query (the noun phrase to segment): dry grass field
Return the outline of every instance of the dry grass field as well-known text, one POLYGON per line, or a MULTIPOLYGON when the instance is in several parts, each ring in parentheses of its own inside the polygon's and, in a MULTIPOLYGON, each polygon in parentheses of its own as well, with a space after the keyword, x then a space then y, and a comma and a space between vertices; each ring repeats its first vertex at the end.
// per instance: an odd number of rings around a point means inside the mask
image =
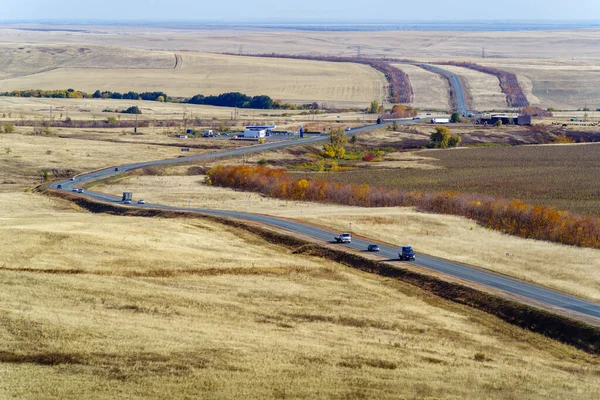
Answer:
MULTIPOLYGON (((255 193, 239 192, 229 189, 205 186, 203 176, 168 176, 141 176, 123 177, 123 180, 92 187, 96 190, 120 195, 123 191, 131 191, 136 199, 142 198, 149 202, 186 207, 222 209, 266 214, 297 219, 343 231, 348 230, 351 222, 353 233, 393 244, 412 244, 418 252, 478 266, 595 300, 600 300, 600 274, 596 273, 600 266, 600 250, 582 249, 546 242, 522 239, 486 229, 465 218, 451 216, 420 213, 408 208, 365 208, 298 202, 264 198, 255 193), (453 245, 447 244, 450 237, 453 245)), ((398 174, 414 173, 439 174, 439 170, 410 168, 398 170, 398 174)), ((176 167, 181 172, 183 167, 176 167)))
POLYGON ((285 248, 269 244, 250 234, 203 220, 173 220, 95 215, 79 211, 68 203, 34 194, 4 194, 0 194, 0 284, 0 397, 30 399, 188 398, 193 397, 221 399, 246 398, 479 398, 597 398, 600 368, 596 358, 542 337, 511 326, 485 314, 430 297, 407 285, 358 272, 318 258, 295 255, 285 248))
POLYGON ((421 168, 417 169, 393 169, 385 168, 377 169, 377 163, 372 163, 372 167, 367 170, 357 170, 327 175, 328 179, 346 182, 366 183, 370 185, 421 191, 432 191, 455 190, 460 192, 479 193, 498 197, 519 199, 531 204, 551 206, 576 213, 596 216, 600 215, 600 203, 597 198, 600 191, 600 181, 591 177, 598 176, 600 172, 597 160, 600 155, 600 144, 588 144, 519 146, 515 147, 474 148, 449 150, 428 150, 417 152, 416 155, 431 158, 423 164, 442 169, 421 168))
POLYGON ((473 59, 481 57, 481 49, 485 47, 487 60, 503 58, 575 60, 600 60, 600 48, 596 45, 600 39, 600 29, 592 29, 544 31, 497 31, 493 32, 445 31, 340 31, 336 32, 287 30, 252 28, 227 28, 194 29, 173 27, 99 26, 78 26, 86 32, 72 32, 60 31, 60 26, 53 26, 54 31, 27 31, 14 28, 19 26, 3 25, 0 29, 0 43, 15 44, 36 44, 43 45, 60 43, 77 45, 81 44, 126 47, 148 50, 239 53, 241 45, 244 54, 271 53, 357 55, 356 46, 361 46, 361 54, 366 56, 408 58, 423 60, 442 59, 473 59))
POLYGON ((502 93, 498 79, 494 76, 466 68, 446 65, 439 65, 439 67, 444 69, 459 76, 465 87, 466 91, 467 101, 470 107, 478 111, 497 110, 502 110, 507 108, 506 96, 502 93))
MULTIPOLYGON (((183 116, 189 119, 197 118, 206 120, 217 119, 229 122, 233 116, 234 109, 225 107, 172 103, 162 103, 154 101, 99 99, 65 99, 0 97, 0 124, 17 121, 22 119, 27 120, 49 121, 52 115, 55 120, 64 120, 67 116, 73 120, 93 120, 104 121, 108 117, 114 117, 122 121, 135 121, 136 115, 110 112, 102 112, 106 109, 115 110, 122 110, 134 105, 138 106, 143 113, 137 117, 139 121, 172 120, 176 123, 183 124, 183 116)), ((313 121, 343 121, 355 123, 373 122, 377 115, 368 115, 360 112, 330 113, 311 115, 301 115, 302 111, 296 110, 290 110, 238 109, 238 124, 255 123, 259 124, 272 123, 279 126, 297 122, 307 123, 313 121)))
POLYGON ((446 110, 451 109, 449 93, 449 86, 447 80, 436 74, 416 66, 408 64, 392 64, 397 68, 401 70, 407 74, 413 89, 414 95, 413 107, 424 109, 435 109, 446 110))
POLYGON ((600 107, 600 94, 597 90, 600 84, 600 61, 585 61, 576 56, 576 60, 497 60, 481 62, 481 64, 494 66, 512 72, 516 74, 530 101, 534 105, 542 105, 546 107, 553 107, 559 109, 582 109, 586 106, 593 110, 600 107))
MULTIPOLYGON (((29 134, 31 128, 23 128, 23 133, 7 134, 0 134, 0 192, 10 192, 21 191, 39 184, 43 169, 57 169, 61 173, 73 174, 114 165, 165 158, 174 158, 179 156, 181 152, 179 147, 161 145, 160 140, 144 135, 144 139, 158 142, 158 144, 150 144, 130 142, 123 142, 129 138, 141 138, 137 136, 112 134, 114 142, 91 140, 52 136, 36 136, 29 134)), ((190 155, 203 153, 211 150, 190 148, 190 155)), ((212 141, 215 148, 219 148, 222 144, 212 141)), ((95 136, 93 132, 87 136, 95 136)), ((107 134, 99 134, 106 138, 107 134)))
MULTIPOLYGON (((58 30, 50 32, 26 31, 4 26, 0 31, 0 77, 3 89, 41 84, 54 86, 58 83, 96 90, 95 86, 117 90, 163 90, 170 94, 221 91, 225 88, 244 89, 253 94, 267 94, 292 101, 318 100, 343 105, 357 105, 380 97, 381 76, 366 67, 329 66, 325 63, 314 64, 289 60, 266 61, 253 59, 222 62, 203 52, 230 52, 259 53, 319 54, 354 56, 359 45, 364 56, 393 57, 430 62, 441 60, 470 61, 506 69, 516 73, 532 105, 570 109, 600 105, 600 96, 597 87, 600 53, 597 43, 600 39, 600 30, 578 30, 499 32, 435 32, 413 31, 363 32, 323 32, 252 29, 188 29, 137 27, 83 27, 84 32, 66 32, 58 30), (184 57, 184 62, 180 69, 174 70, 176 52, 184 57), (314 79, 336 82, 336 88, 314 84, 314 79), (241 78, 231 81, 223 77, 224 72, 241 78), (481 48, 486 50, 486 59, 481 58, 481 48), (107 79, 98 78, 106 74, 107 79)), ((492 77, 472 76, 473 90, 481 90, 489 101, 481 100, 484 109, 496 107, 504 101, 497 96, 496 83, 491 84, 492 77)), ((416 100, 420 105, 419 94, 423 80, 413 70, 416 100)), ((424 108, 439 108, 439 98, 434 96, 424 103, 424 108)), ((464 74, 477 74, 467 70, 464 74)))
POLYGON ((250 95, 268 95, 273 98, 293 103, 310 103, 315 101, 331 105, 363 107, 373 100, 382 98, 385 94, 387 84, 383 74, 366 65, 350 63, 335 63, 299 60, 273 59, 204 54, 183 53, 175 69, 175 55, 171 53, 149 52, 149 62, 138 58, 140 51, 133 51, 134 56, 127 54, 123 48, 112 52, 108 49, 96 47, 96 52, 90 51, 89 58, 81 61, 84 67, 79 66, 76 61, 63 60, 63 53, 57 53, 55 59, 41 48, 32 47, 29 54, 25 50, 2 53, 0 63, 8 64, 7 74, 14 69, 13 65, 22 63, 44 65, 44 69, 39 72, 1 80, 2 90, 51 89, 73 88, 91 93, 96 90, 126 92, 162 91, 172 96, 190 97, 196 94, 213 95, 229 92, 241 92, 250 95), (153 58, 158 58, 165 63, 168 59, 172 64, 157 68, 153 58), (40 60, 40 53, 49 59, 40 60), (104 54, 104 58, 99 57, 96 53, 104 54))
MULTIPOLYGON (((91 77, 96 69, 118 69, 141 68, 157 70, 174 69, 175 59, 174 53, 154 51, 145 51, 120 47, 51 44, 45 45, 17 44, 0 44, 0 79, 4 80, 19 77, 24 77, 61 68, 71 68, 90 69, 91 77)), ((51 89, 65 89, 67 86, 51 87, 51 89)), ((42 87, 34 86, 26 89, 35 89, 42 87)), ((9 90, 2 84, 3 91, 9 90)), ((64 82, 54 82, 59 85, 64 82)))

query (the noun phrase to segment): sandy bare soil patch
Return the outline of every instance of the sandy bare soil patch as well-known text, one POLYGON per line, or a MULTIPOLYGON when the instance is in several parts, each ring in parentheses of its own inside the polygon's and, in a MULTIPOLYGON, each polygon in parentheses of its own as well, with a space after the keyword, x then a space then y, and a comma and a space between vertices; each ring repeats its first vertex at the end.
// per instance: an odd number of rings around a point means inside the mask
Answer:
POLYGON ((593 399, 600 388, 597 378, 599 367, 592 357, 561 344, 511 326, 485 314, 430 297, 422 298, 419 291, 401 283, 370 276, 322 259, 291 254, 288 249, 268 244, 252 235, 202 220, 172 220, 96 215, 75 211, 68 203, 31 194, 0 194, 0 238, 4 245, 0 257, 0 383, 0 397, 63 399, 71 397, 100 398, 196 397, 229 398, 396 398, 400 396, 447 398, 565 398, 576 393, 578 398, 593 399))
POLYGON ((447 80, 436 74, 416 66, 408 64, 392 64, 397 68, 404 72, 408 75, 414 94, 414 99, 412 106, 423 109, 435 109, 446 110, 450 108, 449 86, 447 80))
POLYGON ((408 208, 365 208, 298 202, 264 198, 256 194, 206 186, 201 176, 135 176, 109 186, 99 186, 93 189, 120 195, 123 191, 132 191, 135 197, 154 203, 188 207, 222 209, 259 213, 299 219, 346 232, 352 223, 352 232, 371 238, 396 245, 409 244, 415 246, 416 251, 451 260, 478 266, 581 296, 600 301, 600 275, 596 272, 600 267, 600 250, 583 249, 546 242, 522 239, 480 227, 474 222, 461 217, 420 213, 408 208), (452 245, 448 245, 450 237, 452 245))

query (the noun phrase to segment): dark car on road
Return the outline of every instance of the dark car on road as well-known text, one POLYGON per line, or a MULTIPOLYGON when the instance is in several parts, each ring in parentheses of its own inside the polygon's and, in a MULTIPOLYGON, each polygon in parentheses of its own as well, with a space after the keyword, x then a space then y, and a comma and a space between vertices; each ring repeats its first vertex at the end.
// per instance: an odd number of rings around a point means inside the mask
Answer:
POLYGON ((400 260, 406 261, 410 261, 410 260, 414 261, 416 257, 415 253, 412 247, 413 246, 401 246, 399 249, 399 256, 400 260))
POLYGON ((380 251, 380 249, 378 245, 374 244, 369 244, 367 250, 370 252, 376 252, 380 251))

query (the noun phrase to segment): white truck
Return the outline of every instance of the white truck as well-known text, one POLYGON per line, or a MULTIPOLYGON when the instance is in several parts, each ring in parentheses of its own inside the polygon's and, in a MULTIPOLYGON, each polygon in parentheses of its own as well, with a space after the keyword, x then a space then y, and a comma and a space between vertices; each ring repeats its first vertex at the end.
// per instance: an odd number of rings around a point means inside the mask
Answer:
POLYGON ((337 242, 340 243, 351 243, 351 234, 349 233, 343 233, 334 237, 337 242))
POLYGON ((215 136, 212 130, 205 130, 204 133, 204 137, 213 137, 215 136))
POLYGON ((431 121, 432 124, 446 124, 450 123, 450 119, 448 118, 441 118, 437 117, 439 118, 432 118, 431 121))

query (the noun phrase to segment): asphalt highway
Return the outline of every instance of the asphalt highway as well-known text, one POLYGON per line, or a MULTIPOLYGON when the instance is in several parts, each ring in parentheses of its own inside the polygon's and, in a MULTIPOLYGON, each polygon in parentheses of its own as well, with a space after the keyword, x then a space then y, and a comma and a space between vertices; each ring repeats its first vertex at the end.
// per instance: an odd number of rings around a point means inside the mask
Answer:
MULTIPOLYGON (((482 285, 543 304, 549 308, 559 308, 597 319, 600 324, 600 304, 529 283, 480 269, 424 255, 417 254, 417 259, 413 264, 456 278, 482 285)), ((131 164, 118 167, 112 167, 77 176, 72 179, 53 183, 50 188, 71 191, 85 183, 105 178, 126 171, 151 166, 235 156, 279 148, 287 146, 324 141, 327 137, 320 136, 295 140, 270 143, 262 145, 251 146, 209 154, 131 164)), ((293 234, 301 234, 332 243, 337 232, 271 216, 223 210, 177 207, 152 204, 133 204, 129 207, 196 212, 202 214, 236 218, 261 223, 286 230, 293 234)), ((347 246, 364 252, 370 243, 378 244, 381 250, 379 254, 389 260, 398 260, 397 248, 374 241, 367 241, 354 238, 350 244, 339 244, 340 247, 347 246)), ((81 195, 97 200, 114 203, 120 203, 122 198, 102 193, 87 191, 81 195)), ((372 125, 350 130, 346 134, 351 135, 378 127, 372 125)), ((398 245, 410 245, 410 243, 398 243, 398 245)))
POLYGON ((449 80, 454 92, 456 96, 457 106, 457 110, 461 115, 466 116, 468 112, 463 89, 459 79, 456 75, 446 70, 442 69, 438 67, 427 64, 420 65, 425 68, 446 76, 449 80))

